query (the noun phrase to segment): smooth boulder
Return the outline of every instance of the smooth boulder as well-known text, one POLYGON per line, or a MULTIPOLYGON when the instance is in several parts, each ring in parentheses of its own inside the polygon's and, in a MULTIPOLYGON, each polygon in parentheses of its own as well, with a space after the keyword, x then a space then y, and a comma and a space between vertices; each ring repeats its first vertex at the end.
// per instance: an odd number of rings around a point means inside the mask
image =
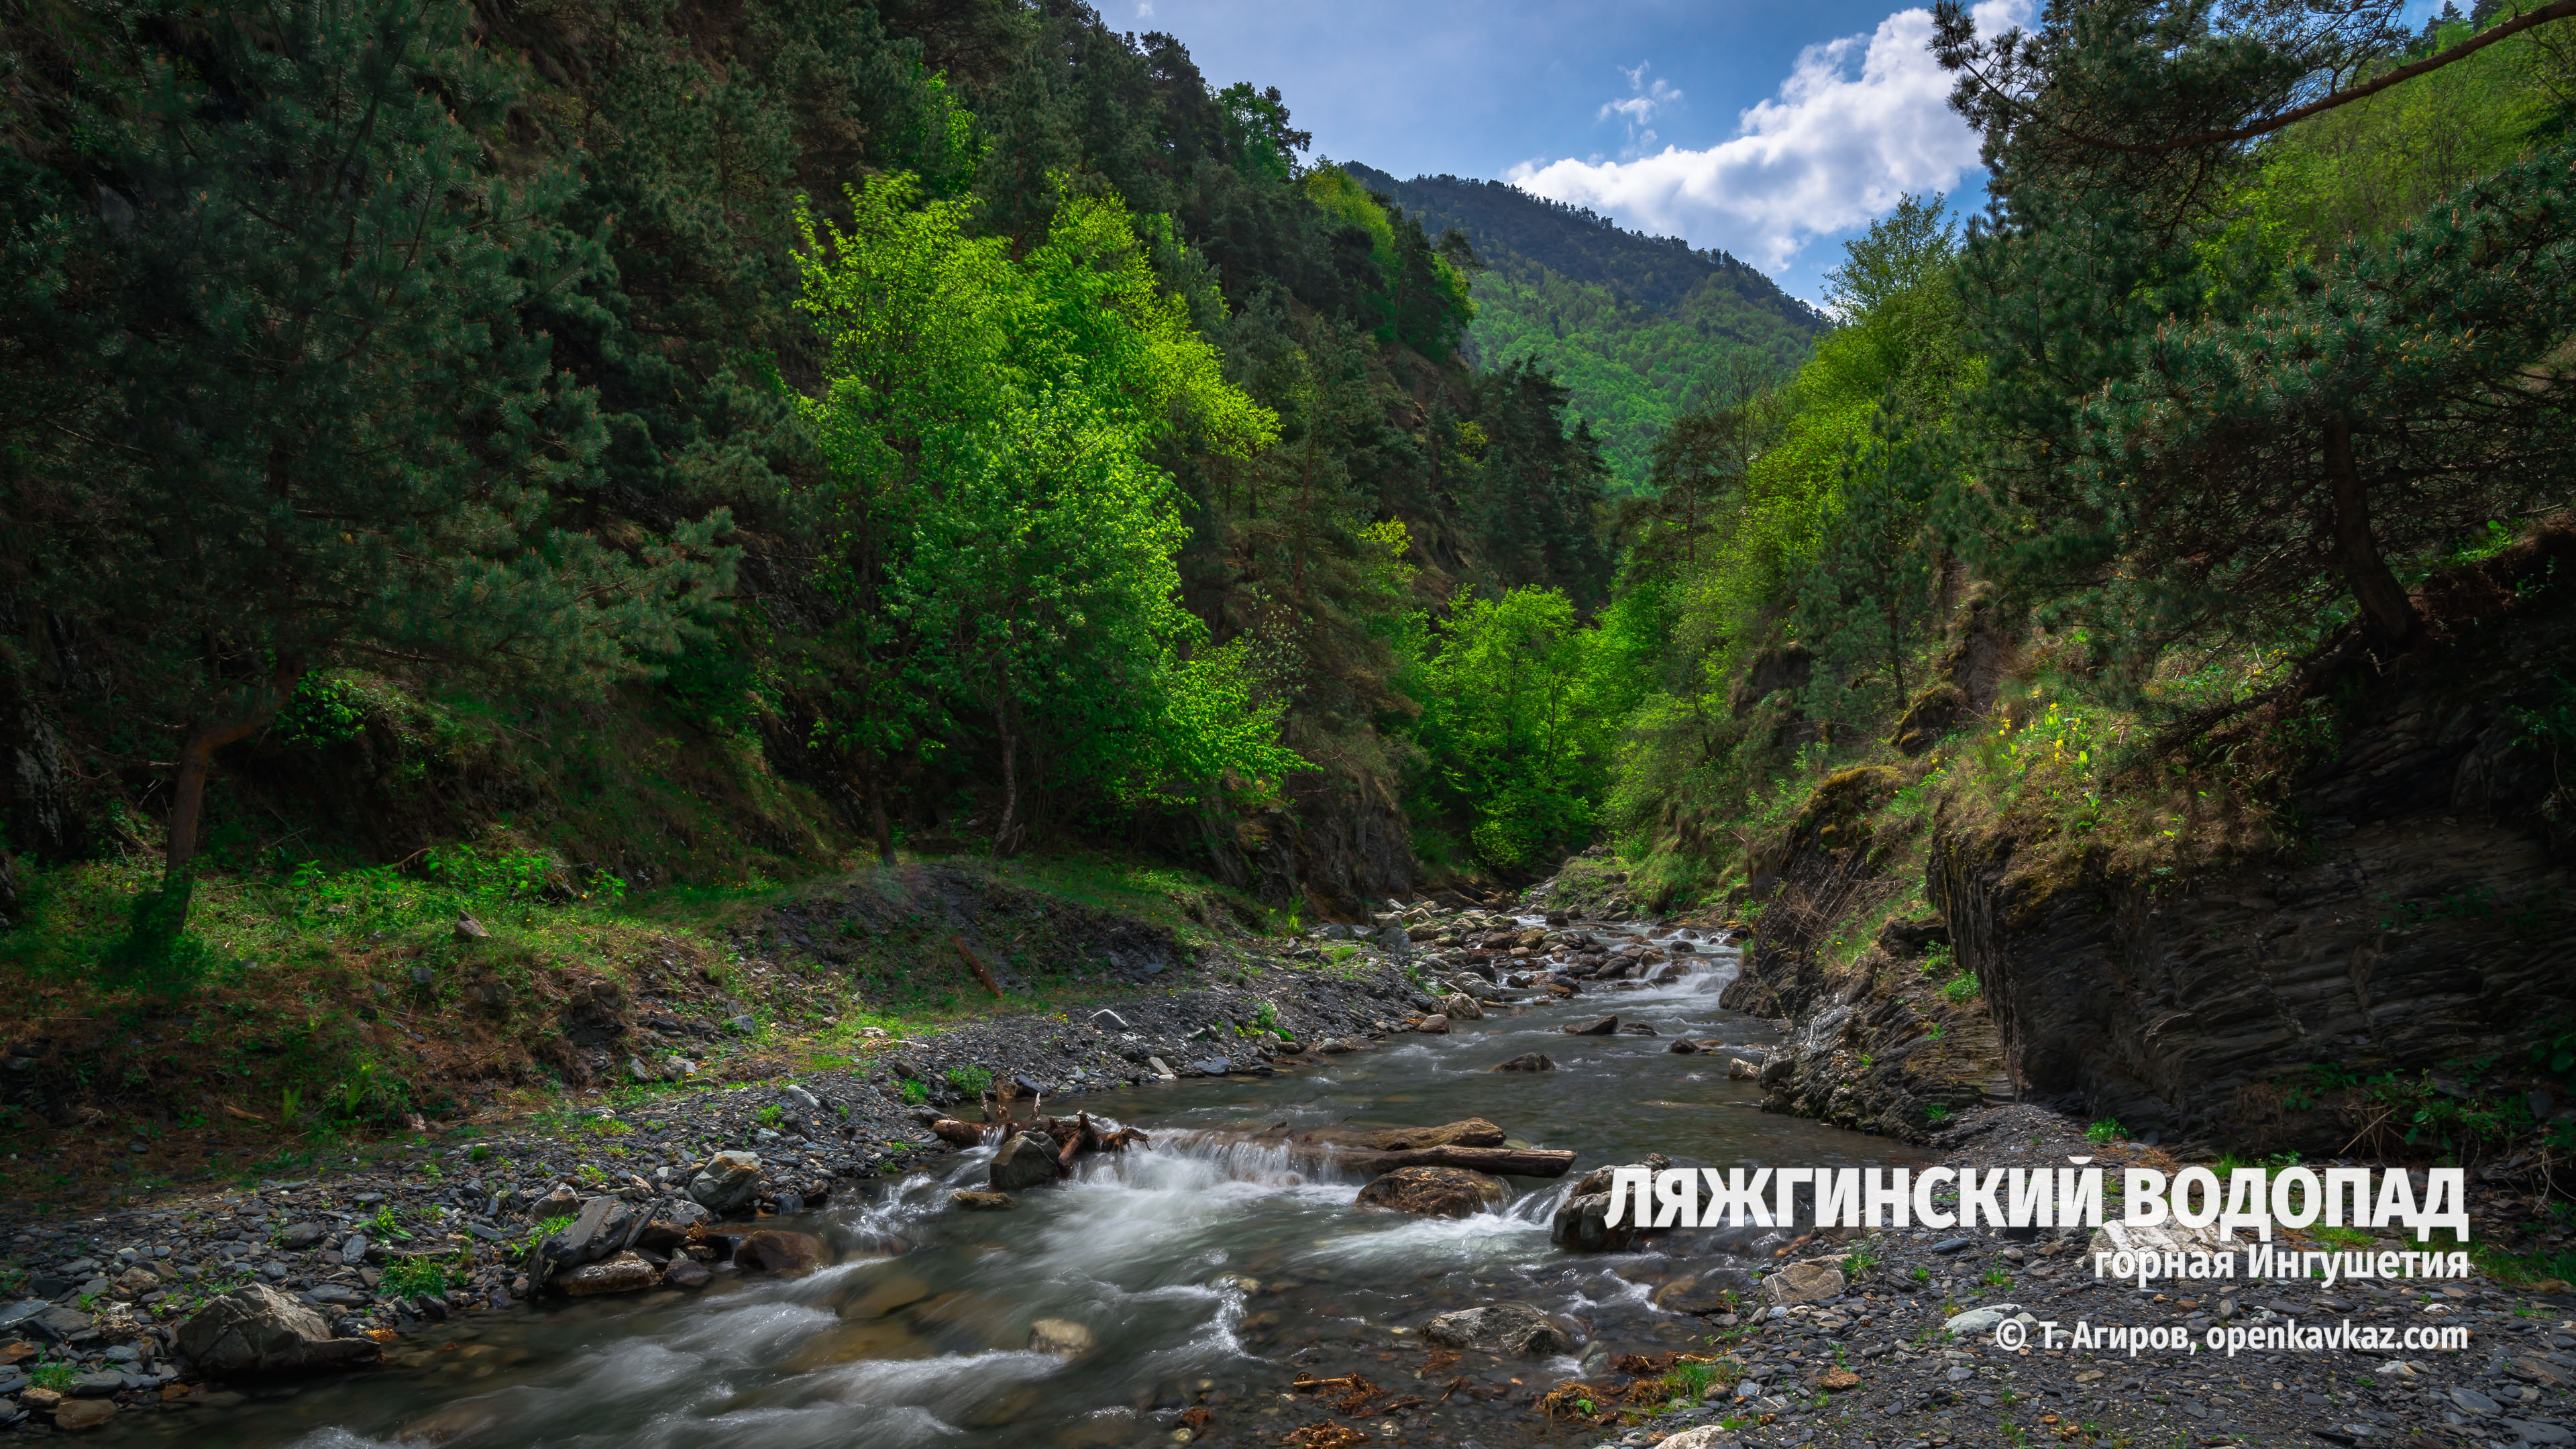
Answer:
POLYGON ((1096 1335, 1087 1326, 1067 1320, 1048 1318, 1037 1320, 1032 1324, 1028 1347, 1032 1351, 1067 1359, 1079 1358, 1093 1351, 1097 1345, 1096 1335))
POLYGON ((1792 1263, 1777 1274, 1763 1280, 1762 1287, 1765 1300, 1775 1307, 1818 1302, 1840 1296, 1847 1288, 1845 1276, 1837 1267, 1811 1262, 1792 1263))
POLYGON ((1560 1028, 1565 1034, 1581 1036, 1605 1036, 1615 1034, 1619 1028, 1619 1020, 1614 1014, 1586 1022, 1569 1023, 1560 1028))
POLYGON ((1450 1020, 1446 1015, 1434 1014, 1420 1018, 1414 1029, 1419 1033, 1428 1034, 1446 1034, 1450 1028, 1450 1020))
POLYGON ((988 1185, 991 1191, 1008 1193, 1054 1182, 1059 1174, 1055 1156, 1058 1146, 1050 1134, 1041 1131, 1017 1133, 1006 1140, 991 1162, 988 1174, 988 1185))
POLYGON ((1359 1206, 1431 1216, 1466 1217, 1498 1208, 1509 1200, 1509 1187, 1497 1177, 1468 1169, 1423 1166, 1402 1168, 1375 1178, 1360 1189, 1354 1203, 1359 1206))
POLYGON ((706 1265, 685 1255, 673 1259, 663 1271, 661 1279, 663 1286, 691 1290, 703 1288, 713 1277, 706 1265))
POLYGON ((105 1398, 82 1398, 67 1400, 57 1405, 53 1415, 53 1427, 63 1432, 79 1432, 100 1427, 116 1414, 117 1408, 113 1401, 105 1398))
POLYGON ((1482 1007, 1474 998, 1462 992, 1456 992, 1443 997, 1440 1002, 1442 1013, 1451 1020, 1481 1020, 1484 1014, 1482 1007))
POLYGON ((714 1215, 726 1215, 749 1205, 758 1194, 762 1168, 759 1157, 748 1152, 724 1151, 713 1155, 689 1183, 687 1190, 690 1197, 714 1215))
POLYGON ((1439 1315, 1423 1328, 1423 1340, 1437 1347, 1471 1350, 1533 1358, 1573 1352, 1581 1343, 1580 1335, 1563 1322, 1526 1303, 1505 1302, 1439 1315))
POLYGON ((286 1373, 341 1367, 378 1358, 380 1346, 368 1338, 335 1338, 321 1314, 274 1287, 256 1283, 229 1291, 201 1308, 178 1327, 177 1350, 203 1375, 286 1373))
POLYGON ((1014 1199, 1007 1193, 990 1191, 958 1190, 951 1193, 952 1203, 961 1209, 971 1211, 1004 1211, 1014 1208, 1014 1199))
POLYGON ((1501 1063, 1489 1070, 1496 1072, 1540 1072, 1554 1070, 1556 1064, 1548 1057, 1538 1052, 1530 1052, 1501 1063))
POLYGON ((736 1245, 732 1260, 738 1267, 786 1275, 794 1275, 812 1271, 822 1260, 824 1245, 819 1237, 806 1233, 764 1229, 749 1234, 736 1245))

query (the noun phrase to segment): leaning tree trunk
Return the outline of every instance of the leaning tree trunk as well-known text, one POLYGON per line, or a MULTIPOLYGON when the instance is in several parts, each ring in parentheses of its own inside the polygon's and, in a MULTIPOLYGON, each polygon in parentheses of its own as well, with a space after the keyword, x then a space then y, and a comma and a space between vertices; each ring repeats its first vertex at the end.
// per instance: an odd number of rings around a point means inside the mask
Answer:
POLYGON ((2350 421, 2338 412, 2327 419, 2324 438, 2324 455, 2333 512, 2334 548, 2338 563, 2372 633, 2394 649, 2411 644, 2421 627, 2421 619, 2405 590, 2379 552, 2372 530, 2366 484, 2360 476, 2352 447, 2350 421))
POLYGON ((182 876, 196 852, 203 810, 204 791, 214 751, 252 735, 274 719, 303 672, 281 664, 247 701, 245 709, 225 719, 192 721, 179 752, 165 846, 165 886, 182 876))

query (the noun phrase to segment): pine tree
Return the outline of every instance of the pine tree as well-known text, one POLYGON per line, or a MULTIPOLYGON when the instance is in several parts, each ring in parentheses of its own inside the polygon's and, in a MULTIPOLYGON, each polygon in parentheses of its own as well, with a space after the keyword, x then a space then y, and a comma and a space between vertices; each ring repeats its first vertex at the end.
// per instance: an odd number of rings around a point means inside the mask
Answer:
POLYGON ((208 16, 189 66, 159 56, 134 95, 114 153, 115 220, 94 238, 121 289, 121 343, 102 376, 117 434, 94 439, 83 514, 56 520, 37 544, 37 593, 66 619, 122 640, 128 694, 177 735, 166 861, 175 880, 193 855, 212 754, 263 727, 308 675, 349 664, 441 665, 579 690, 642 667, 639 654, 670 650, 726 578, 721 515, 627 550, 546 525, 550 494, 589 479, 600 440, 588 397, 550 366, 547 338, 521 329, 516 311, 533 293, 568 285, 590 261, 582 246, 544 223, 565 179, 548 173, 508 182, 486 170, 471 127, 496 121, 511 100, 503 75, 463 41, 464 7, 411 0, 320 0, 320 4, 242 4, 208 16))

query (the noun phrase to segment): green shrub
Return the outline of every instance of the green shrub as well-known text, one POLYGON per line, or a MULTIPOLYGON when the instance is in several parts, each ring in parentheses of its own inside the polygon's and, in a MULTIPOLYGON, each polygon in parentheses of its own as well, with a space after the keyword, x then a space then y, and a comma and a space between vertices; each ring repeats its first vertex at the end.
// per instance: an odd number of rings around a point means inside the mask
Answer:
POLYGON ((2084 1134, 2087 1140, 2099 1145, 2108 1145, 2125 1135, 2121 1124, 2112 1119, 2103 1119, 2090 1124, 2084 1134))
POLYGON ((422 1294, 444 1294, 451 1284, 451 1272, 445 1264, 430 1259, 403 1258, 392 1260, 383 1271, 379 1284, 379 1292, 393 1297, 410 1297, 422 1294))

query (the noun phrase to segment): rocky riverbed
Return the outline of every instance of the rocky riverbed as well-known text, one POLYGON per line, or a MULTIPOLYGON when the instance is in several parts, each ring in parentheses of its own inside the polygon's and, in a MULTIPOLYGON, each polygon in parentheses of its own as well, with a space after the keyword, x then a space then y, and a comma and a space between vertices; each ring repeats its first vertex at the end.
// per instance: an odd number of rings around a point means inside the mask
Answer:
POLYGON ((1719 1011, 1714 990, 1733 974, 1724 927, 1586 923, 1423 903, 1289 945, 1274 958, 1071 1014, 998 1018, 910 1041, 873 1041, 855 1067, 755 1085, 664 1094, 425 1140, 402 1168, 260 1185, 74 1221, 11 1225, 0 1320, 0 1413, 19 1433, 241 1423, 212 1443, 274 1443, 274 1373, 381 1359, 371 1375, 326 1377, 301 1413, 470 1443, 615 1442, 581 1415, 623 1335, 687 1348, 763 1387, 634 1411, 691 1419, 763 1403, 825 1429, 855 1411, 889 1443, 1232 1444, 1809 1444, 2248 1443, 2261 1434, 2351 1444, 2427 1436, 2461 1444, 2567 1444, 2576 1332, 2564 1286, 2512 1291, 2488 1281, 2171 1287, 2161 1294, 2093 1281, 2082 1232, 1605 1231, 1593 1173, 1664 1141, 1680 1163, 1873 1161, 1871 1143, 1957 1165, 2176 1164, 2157 1147, 2088 1141, 2079 1122, 2032 1103, 1968 1109, 1919 1147, 1754 1112, 1781 1025, 1719 1011), (2468 1330, 2465 1350, 2222 1355, 1997 1346, 1994 1322, 2135 1328, 2320 1321, 2468 1330), (1072 1127, 1068 1177, 1056 1141, 981 1129, 988 1117, 1075 1119, 1095 1101, 1165 1141, 1120 1152, 1072 1127), (1077 1360, 1103 1401, 1076 1411, 1046 1376, 1077 1360), (552 1306, 564 1291, 642 1306, 617 1317, 552 1306), (1420 1129, 1339 1127, 1349 1114, 1420 1129), (1385 1162, 1364 1182, 1333 1163, 1385 1162))

